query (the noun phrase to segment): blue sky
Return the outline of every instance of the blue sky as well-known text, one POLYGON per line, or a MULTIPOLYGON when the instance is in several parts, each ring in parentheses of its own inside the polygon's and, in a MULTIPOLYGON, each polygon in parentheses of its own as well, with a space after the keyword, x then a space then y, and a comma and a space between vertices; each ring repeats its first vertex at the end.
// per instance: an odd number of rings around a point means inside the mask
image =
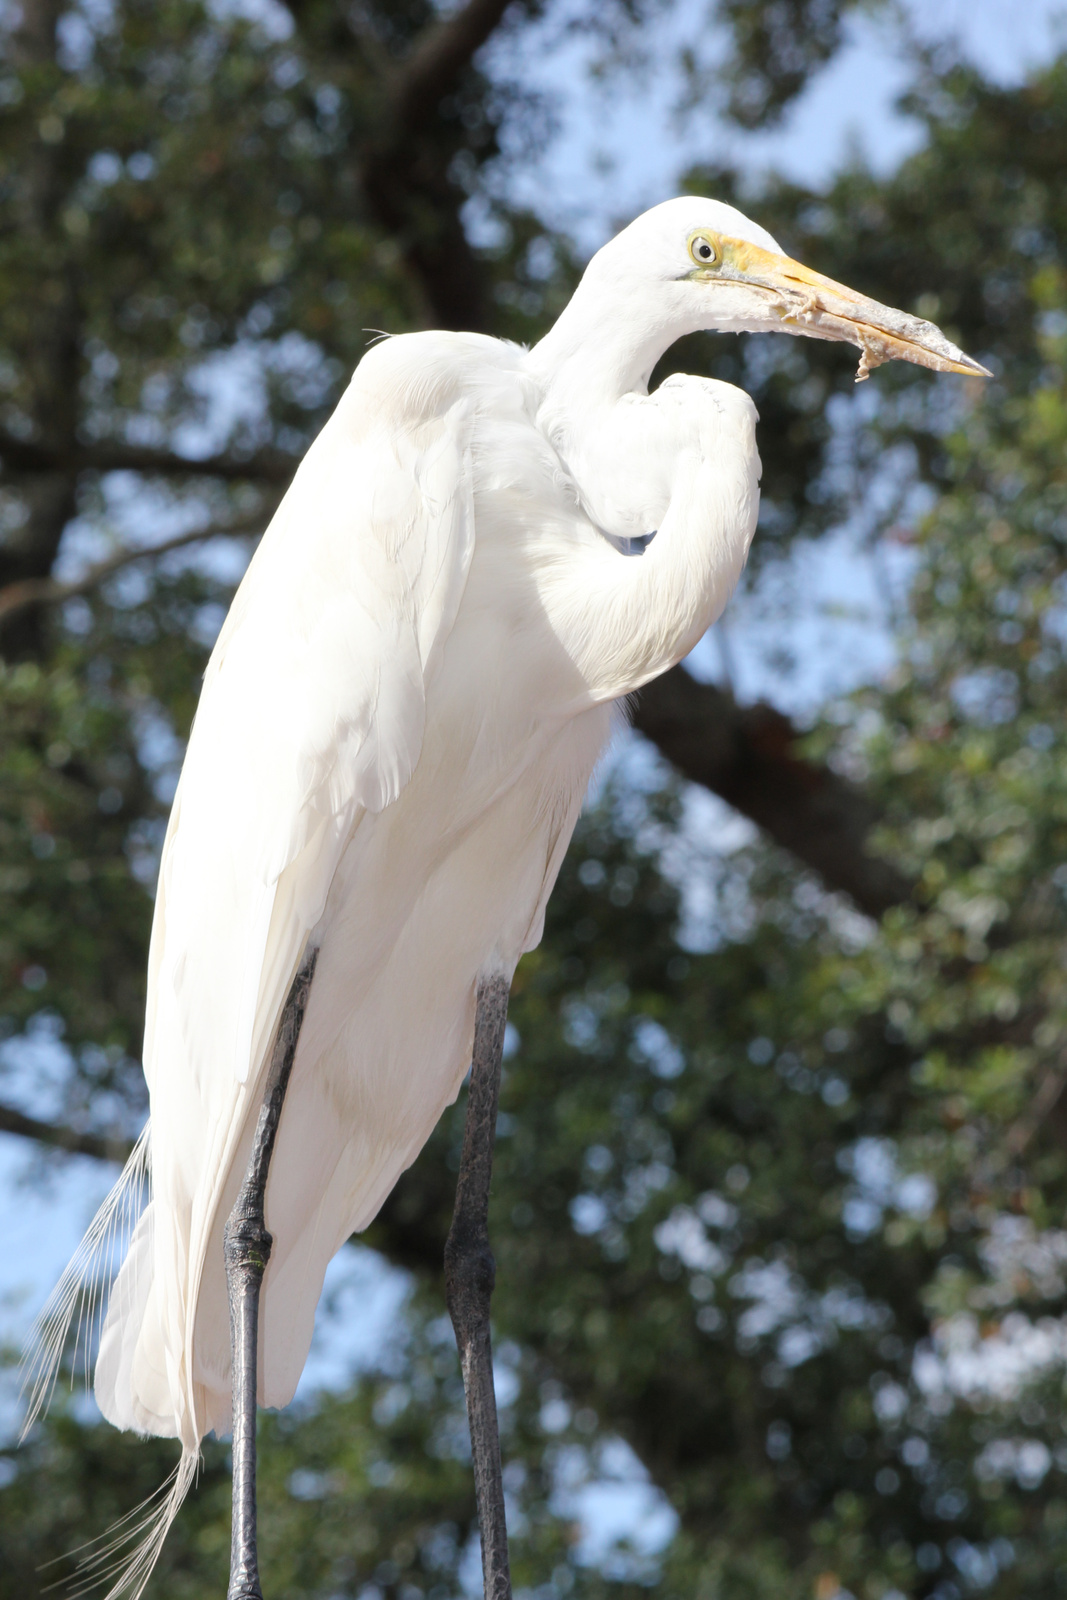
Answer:
MULTIPOLYGON (((738 164, 751 172, 772 166, 815 185, 825 180, 856 145, 877 170, 888 171, 919 142, 920 130, 894 107, 909 78, 900 47, 901 29, 889 18, 855 17, 848 25, 846 47, 810 85, 775 131, 753 135, 738 130, 706 108, 679 119, 673 114, 680 83, 670 61, 675 46, 695 38, 708 39, 707 52, 715 54, 715 31, 707 25, 708 0, 677 0, 656 30, 659 66, 599 83, 588 76, 594 46, 582 36, 558 38, 558 29, 544 25, 544 54, 536 60, 526 44, 520 57, 506 48, 489 50, 490 67, 541 91, 556 102, 559 134, 542 163, 522 174, 520 190, 540 214, 573 232, 588 249, 595 249, 618 224, 673 193, 678 174, 699 160, 738 164)), ((900 0, 905 24, 921 41, 957 37, 968 57, 997 81, 1010 83, 1053 53, 1057 37, 1067 39, 1067 4, 1054 0, 900 0)))

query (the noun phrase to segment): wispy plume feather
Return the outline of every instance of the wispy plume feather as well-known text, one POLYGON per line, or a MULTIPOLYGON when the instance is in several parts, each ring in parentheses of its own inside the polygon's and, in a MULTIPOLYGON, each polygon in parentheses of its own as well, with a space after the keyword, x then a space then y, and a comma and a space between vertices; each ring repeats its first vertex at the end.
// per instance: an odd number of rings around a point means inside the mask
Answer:
POLYGON ((72 1383, 80 1364, 88 1386, 95 1330, 109 1288, 126 1253, 132 1233, 148 1199, 150 1143, 146 1124, 117 1182, 98 1211, 72 1259, 29 1333, 23 1352, 21 1396, 25 1399, 26 1412, 20 1436, 22 1440, 51 1403, 71 1326, 75 1322, 74 1346, 70 1358, 72 1383))

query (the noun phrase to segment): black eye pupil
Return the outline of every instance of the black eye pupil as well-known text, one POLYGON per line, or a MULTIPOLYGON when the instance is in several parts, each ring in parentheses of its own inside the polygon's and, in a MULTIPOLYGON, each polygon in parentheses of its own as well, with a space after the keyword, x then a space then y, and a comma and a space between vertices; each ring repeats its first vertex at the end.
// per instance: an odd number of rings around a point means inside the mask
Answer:
POLYGON ((713 252, 711 246, 705 242, 701 242, 698 247, 698 253, 704 261, 712 258, 713 252))

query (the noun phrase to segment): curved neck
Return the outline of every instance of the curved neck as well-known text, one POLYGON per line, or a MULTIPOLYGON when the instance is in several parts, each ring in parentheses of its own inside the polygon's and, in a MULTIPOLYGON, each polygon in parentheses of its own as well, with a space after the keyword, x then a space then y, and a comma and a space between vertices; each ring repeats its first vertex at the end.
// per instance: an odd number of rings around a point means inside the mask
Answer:
POLYGON ((543 390, 542 423, 551 438, 557 418, 585 415, 590 409, 613 404, 626 394, 646 395, 651 372, 667 349, 679 338, 705 325, 699 320, 681 319, 669 296, 652 297, 635 286, 599 270, 596 257, 551 330, 527 354, 527 364, 543 390))
POLYGON ((541 384, 545 400, 551 404, 557 394, 566 393, 569 406, 611 404, 627 393, 646 394, 651 372, 671 340, 667 331, 628 329, 626 338, 619 338, 619 326, 610 306, 585 304, 594 297, 583 295, 582 285, 549 332, 528 354, 530 368, 541 384))
POLYGON ((627 472, 635 459, 641 472, 640 448, 634 434, 646 430, 668 455, 669 489, 655 538, 640 556, 624 556, 593 532, 563 560, 546 564, 539 577, 542 604, 583 685, 582 699, 586 704, 615 699, 632 692, 686 656, 721 613, 743 569, 758 513, 759 460, 755 442, 755 409, 747 394, 721 385, 723 395, 710 395, 700 380, 691 380, 691 409, 657 406, 656 399, 616 405, 614 419, 619 423, 614 452, 586 459, 595 478, 627 472))
POLYGON ((589 700, 602 701, 630 693, 685 656, 720 613, 742 570, 757 517, 759 463, 754 434, 755 408, 745 392, 695 379, 646 399, 649 376, 662 354, 680 337, 706 324, 686 302, 668 292, 651 297, 596 257, 554 327, 525 358, 541 394, 536 420, 574 480, 581 504, 593 508, 609 493, 618 509, 654 515, 639 531, 659 531, 640 557, 620 556, 605 539, 593 538, 544 576, 543 600, 557 634, 580 672, 589 700))

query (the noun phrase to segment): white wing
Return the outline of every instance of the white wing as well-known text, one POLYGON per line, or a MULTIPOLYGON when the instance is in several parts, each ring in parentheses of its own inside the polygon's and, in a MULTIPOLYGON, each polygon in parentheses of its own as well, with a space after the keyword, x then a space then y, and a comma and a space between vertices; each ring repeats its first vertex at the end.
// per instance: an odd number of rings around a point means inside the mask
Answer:
POLYGON ((121 1426, 177 1435, 191 1448, 203 1433, 191 1372, 191 1337, 204 1251, 236 1145, 259 1092, 267 1050, 296 967, 323 908, 340 855, 364 811, 378 811, 395 799, 418 762, 423 733, 425 694, 462 597, 474 542, 470 401, 463 378, 472 361, 499 363, 505 347, 471 335, 409 335, 372 349, 298 472, 243 581, 210 662, 165 845, 152 941, 145 1063, 152 1099, 152 1201, 115 1291, 97 1366, 97 1396, 106 1415, 121 1426))

